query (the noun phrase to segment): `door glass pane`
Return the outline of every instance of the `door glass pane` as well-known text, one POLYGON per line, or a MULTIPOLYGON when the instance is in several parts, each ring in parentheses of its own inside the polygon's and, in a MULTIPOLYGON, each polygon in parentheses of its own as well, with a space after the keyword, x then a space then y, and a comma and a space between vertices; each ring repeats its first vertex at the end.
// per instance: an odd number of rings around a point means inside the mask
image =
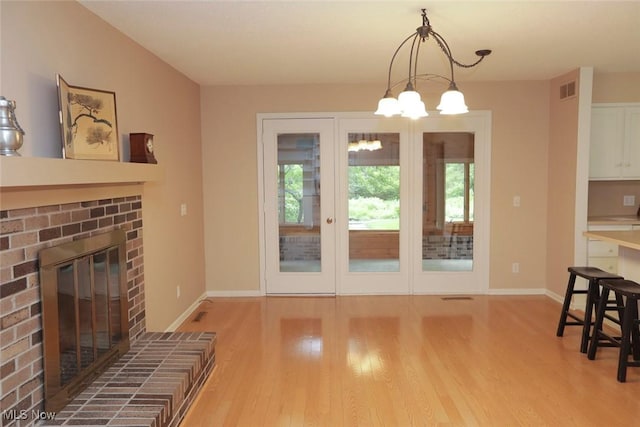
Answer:
POLYGON ((320 157, 319 134, 315 133, 300 133, 298 134, 279 134, 277 142, 278 171, 277 184, 278 193, 279 241, 279 272, 321 272, 320 207, 320 157))
POLYGON ((400 190, 399 133, 374 134, 366 133, 349 133, 348 138, 348 186, 349 240, 349 271, 358 272, 399 271, 400 190))
POLYGON ((422 256, 423 271, 469 271, 473 269, 474 185, 474 134, 466 132, 448 132, 444 133, 423 133, 423 181, 422 256))

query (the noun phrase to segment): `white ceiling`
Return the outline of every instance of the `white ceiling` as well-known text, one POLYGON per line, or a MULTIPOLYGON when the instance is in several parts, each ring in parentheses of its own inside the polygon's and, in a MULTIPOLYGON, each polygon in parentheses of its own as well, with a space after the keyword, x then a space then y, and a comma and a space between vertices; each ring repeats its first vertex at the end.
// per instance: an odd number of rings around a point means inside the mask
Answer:
MULTIPOLYGON (((640 72, 640 1, 481 1, 366 1, 362 0, 342 1, 305 0, 291 1, 222 1, 216 0, 194 1, 184 0, 162 1, 109 1, 81 0, 82 4, 147 49, 201 85, 307 84, 374 83, 385 82, 391 57, 397 46, 421 24, 420 8, 426 8, 433 29, 446 39, 456 59, 462 62, 473 62, 478 49, 490 48, 494 52, 479 66, 470 70, 456 69, 456 80, 547 80, 581 66, 594 66, 596 72, 640 72)), ((443 55, 433 48, 421 49, 420 64, 423 72, 446 73, 443 55)), ((407 76, 406 61, 398 59, 398 65, 394 66, 394 81, 407 76)))

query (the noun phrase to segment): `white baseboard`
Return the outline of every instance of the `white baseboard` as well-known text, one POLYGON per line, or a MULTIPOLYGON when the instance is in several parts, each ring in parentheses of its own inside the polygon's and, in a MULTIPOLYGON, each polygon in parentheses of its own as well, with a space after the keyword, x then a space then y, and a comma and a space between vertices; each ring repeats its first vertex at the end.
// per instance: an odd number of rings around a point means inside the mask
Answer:
POLYGON ((558 295, 557 293, 547 290, 546 289, 545 293, 547 296, 563 305, 564 300, 564 296, 558 295))
POLYGON ((545 295, 547 292, 547 290, 543 288, 526 288, 520 289, 505 288, 501 289, 490 289, 487 291, 487 295, 545 295))
MULTIPOLYGON (((549 296, 553 299, 562 302, 564 298, 543 288, 529 288, 519 289, 506 288, 502 289, 490 289, 485 293, 488 295, 545 295, 549 296)), ((223 291, 206 291, 206 297, 260 297, 267 296, 258 290, 244 291, 238 291, 227 290, 223 291)), ((378 293, 344 293, 335 296, 366 295, 412 295, 410 294, 378 293)), ((314 296, 327 296, 327 294, 320 294, 314 296)), ((444 293, 438 292, 433 295, 440 295, 444 293)), ((421 293, 415 293, 415 295, 424 295, 421 293)), ((471 292, 470 295, 479 294, 471 292)), ((310 296, 312 295, 305 294, 305 296, 310 296)), ((451 293, 455 295, 460 293, 451 293)))
POLYGON ((207 298, 207 294, 205 291, 200 297, 195 300, 193 304, 189 307, 171 324, 167 328, 164 332, 174 332, 199 306, 203 299, 207 298))
POLYGON ((237 291, 229 290, 223 291, 207 291, 206 294, 207 297, 259 297, 266 296, 259 290, 241 290, 237 291))

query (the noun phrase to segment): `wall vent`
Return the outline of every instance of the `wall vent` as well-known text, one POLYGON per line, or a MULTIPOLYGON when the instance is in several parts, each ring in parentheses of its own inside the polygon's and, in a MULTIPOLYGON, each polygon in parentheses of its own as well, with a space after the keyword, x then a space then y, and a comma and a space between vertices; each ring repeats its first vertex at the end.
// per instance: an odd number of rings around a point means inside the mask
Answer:
POLYGON ((206 314, 206 312, 205 311, 201 311, 197 313, 197 314, 192 321, 195 322, 199 322, 206 314))
POLYGON ((572 98, 576 96, 576 81, 572 81, 560 86, 560 99, 563 100, 568 98, 572 98))

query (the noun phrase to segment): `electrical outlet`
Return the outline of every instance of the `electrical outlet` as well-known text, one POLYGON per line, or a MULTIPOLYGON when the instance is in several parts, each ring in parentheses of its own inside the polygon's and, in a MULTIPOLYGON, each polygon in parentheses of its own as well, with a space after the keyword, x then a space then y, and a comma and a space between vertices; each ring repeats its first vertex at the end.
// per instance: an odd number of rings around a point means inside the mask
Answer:
POLYGON ((512 273, 519 273, 519 264, 518 262, 514 262, 513 264, 512 262, 512 273))
POLYGON ((178 300, 181 296, 181 289, 179 285, 178 285, 176 289, 177 295, 178 300))
POLYGON ((635 195, 624 195, 623 198, 623 205, 626 206, 635 206, 635 195))
POLYGON ((186 216, 187 214, 187 205, 186 203, 182 203, 180 207, 180 210, 181 216, 186 216))

